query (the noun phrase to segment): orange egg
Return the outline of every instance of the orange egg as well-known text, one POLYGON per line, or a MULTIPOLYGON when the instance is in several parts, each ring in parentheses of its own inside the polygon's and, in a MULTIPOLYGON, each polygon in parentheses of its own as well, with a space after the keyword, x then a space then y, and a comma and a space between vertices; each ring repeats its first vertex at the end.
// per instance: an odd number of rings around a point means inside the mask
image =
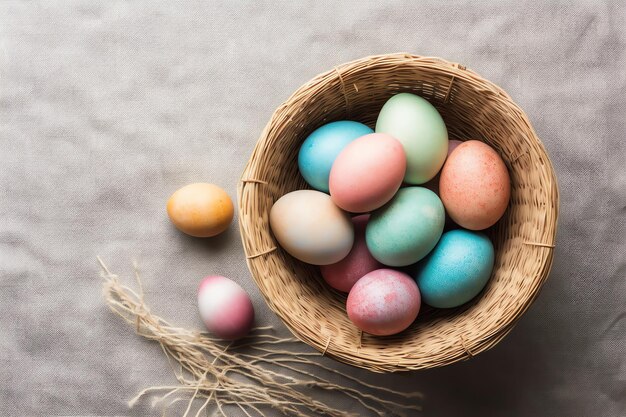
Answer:
POLYGON ((193 183, 178 189, 169 199, 167 205, 167 212, 170 219, 179 230, 189 235, 197 237, 211 237, 217 235, 226 230, 232 221, 234 213, 233 203, 225 191, 221 188, 215 185, 207 183, 193 183))

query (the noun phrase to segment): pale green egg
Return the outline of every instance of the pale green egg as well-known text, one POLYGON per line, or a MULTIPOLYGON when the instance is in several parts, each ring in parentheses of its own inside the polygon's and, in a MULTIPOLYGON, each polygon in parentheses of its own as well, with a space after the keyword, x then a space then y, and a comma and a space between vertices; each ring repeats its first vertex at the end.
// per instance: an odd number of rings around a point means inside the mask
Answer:
POLYGON ((407 166, 404 181, 410 184, 423 184, 433 178, 440 170, 447 156, 448 140, 448 132, 441 116, 435 107, 422 97, 408 93, 400 93, 390 98, 385 104, 381 110, 378 117, 375 130, 378 133, 386 133, 394 137, 402 143, 407 157, 407 166))

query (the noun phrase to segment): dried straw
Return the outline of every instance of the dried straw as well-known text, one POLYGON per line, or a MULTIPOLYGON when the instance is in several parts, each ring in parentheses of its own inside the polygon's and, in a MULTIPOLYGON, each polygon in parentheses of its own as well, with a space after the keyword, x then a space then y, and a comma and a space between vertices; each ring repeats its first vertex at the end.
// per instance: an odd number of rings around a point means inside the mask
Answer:
POLYGON ((159 343, 181 385, 146 388, 128 403, 131 407, 141 398, 150 393, 162 393, 152 404, 162 404, 164 411, 175 402, 188 401, 183 417, 199 416, 211 406, 225 416, 229 407, 238 409, 247 416, 263 416, 270 410, 278 410, 282 415, 300 417, 312 415, 336 417, 358 416, 358 413, 350 413, 336 407, 336 399, 329 401, 322 398, 324 393, 331 392, 355 401, 368 415, 389 416, 410 416, 422 408, 416 403, 422 398, 420 393, 408 393, 375 386, 316 361, 320 354, 309 350, 295 338, 281 338, 272 334, 271 327, 258 327, 245 339, 228 344, 197 331, 174 327, 163 319, 151 313, 144 300, 142 284, 136 267, 135 276, 138 287, 138 292, 121 283, 118 276, 110 272, 106 265, 98 258, 102 270, 104 297, 111 310, 135 327, 137 334, 159 343), (322 375, 330 375, 335 383, 322 375), (171 360, 178 364, 177 370, 171 360), (349 382, 352 388, 346 386, 349 382))
POLYGON ((261 135, 243 174, 238 189, 240 229, 249 269, 271 309, 277 313, 295 336, 324 354, 346 363, 380 372, 391 372, 442 366, 477 355, 493 346, 507 334, 536 297, 551 268, 554 250, 559 200, 556 177, 545 149, 524 113, 502 89, 461 65, 439 59, 403 54, 391 54, 363 58, 337 67, 317 76, 301 87, 276 110, 261 135), (349 320, 345 311, 345 297, 324 285, 317 268, 299 262, 279 248, 269 228, 268 215, 272 204, 286 192, 308 187, 298 173, 297 155, 300 144, 316 127, 334 120, 351 119, 373 126, 379 111, 388 98, 400 92, 412 92, 429 100, 442 114, 452 139, 480 139, 496 149, 507 163, 512 183, 512 194, 509 208, 502 219, 489 231, 496 248, 496 262, 492 278, 482 294, 470 303, 456 309, 424 311, 408 330, 398 335, 384 338, 362 334, 349 320))

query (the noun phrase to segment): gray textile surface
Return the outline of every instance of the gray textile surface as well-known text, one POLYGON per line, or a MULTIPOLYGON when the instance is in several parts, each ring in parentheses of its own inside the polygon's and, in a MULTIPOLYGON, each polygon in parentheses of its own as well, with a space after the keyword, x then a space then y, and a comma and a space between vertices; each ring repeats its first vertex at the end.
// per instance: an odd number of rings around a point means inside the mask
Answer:
POLYGON ((524 108, 555 163, 562 196, 560 228, 553 271, 540 296, 509 337, 492 350, 472 360, 446 368, 401 375, 378 376, 354 369, 355 374, 377 383, 423 391, 424 416, 618 416, 626 414, 626 110, 626 11, 623 2, 568 3, 524 1, 497 2, 475 1, 444 5, 440 2, 274 2, 24 1, 2 0, 0 10, 0 416, 75 415, 154 415, 147 400, 130 410, 125 402, 145 386, 176 383, 158 346, 139 337, 107 309, 102 300, 95 256, 99 253, 115 272, 129 276, 133 257, 141 266, 149 304, 157 313, 179 325, 199 328, 194 292, 200 277, 214 272, 235 278, 252 294, 258 323, 283 327, 265 305, 246 268, 236 225, 216 240, 197 240, 181 235, 169 224, 163 208, 167 198, 177 188, 189 182, 208 181, 220 184, 235 198, 236 182, 270 113, 295 89, 316 74, 345 61, 372 54, 401 51, 440 56, 464 64, 503 87, 524 108))

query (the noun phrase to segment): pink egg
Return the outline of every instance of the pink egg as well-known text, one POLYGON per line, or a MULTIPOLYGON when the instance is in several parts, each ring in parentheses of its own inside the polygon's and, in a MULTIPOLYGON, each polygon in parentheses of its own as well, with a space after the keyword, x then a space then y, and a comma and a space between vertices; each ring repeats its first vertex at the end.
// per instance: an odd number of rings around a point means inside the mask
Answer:
POLYGON ((439 188, 441 199, 447 212, 454 222, 467 229, 474 230, 480 230, 490 227, 500 219, 506 210, 510 197, 510 178, 505 164, 497 152, 487 144, 476 140, 469 140, 458 146, 445 163, 441 173, 439 188))
POLYGON ((254 309, 248 293, 237 283, 223 276, 207 276, 201 282, 198 289, 198 304, 200 315, 208 330, 220 338, 228 340, 236 340, 246 335, 251 329, 254 319, 254 309))
POLYGON ((461 144, 463 143, 462 141, 458 140, 451 139, 448 143, 448 148, 447 157, 449 157, 452 152, 461 144))
MULTIPOLYGON (((439 195, 439 183, 441 171, 434 177, 422 186, 427 188, 439 195)), ((463 143, 462 141, 453 139, 448 141, 448 144, 447 159, 453 151, 461 144, 463 143)))
POLYGON ((329 188, 332 199, 335 204, 346 211, 360 213, 375 210, 389 201, 400 187, 406 170, 406 157, 402 144, 390 135, 379 133, 373 133, 361 137, 348 144, 338 156, 332 166, 329 179, 329 188))
POLYGON ((368 215, 360 215, 352 218, 354 229, 354 243, 350 252, 346 257, 337 263, 320 267, 321 273, 326 282, 332 287, 343 292, 349 292, 353 285, 363 276, 372 271, 383 267, 383 265, 372 256, 367 247, 365 237, 365 229, 370 216, 368 215))
POLYGON ((419 290, 414 280, 405 273, 390 269, 378 269, 367 274, 354 285, 349 294, 346 306, 349 318, 358 328, 367 333, 382 336, 396 334, 406 329, 416 318, 419 312, 421 304, 421 298, 419 290))

